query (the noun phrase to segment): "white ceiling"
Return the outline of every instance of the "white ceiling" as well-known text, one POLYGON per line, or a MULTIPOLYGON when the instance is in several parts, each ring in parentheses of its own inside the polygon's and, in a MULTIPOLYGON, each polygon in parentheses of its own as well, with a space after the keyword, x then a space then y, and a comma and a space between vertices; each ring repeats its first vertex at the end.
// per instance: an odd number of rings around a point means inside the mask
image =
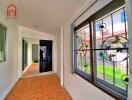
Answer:
POLYGON ((66 24, 76 13, 87 0, 19 0, 19 14, 20 24, 28 27, 34 29, 47 33, 53 34, 57 34, 59 31, 60 26, 62 26, 66 24), (36 24, 38 27, 35 28, 36 24))

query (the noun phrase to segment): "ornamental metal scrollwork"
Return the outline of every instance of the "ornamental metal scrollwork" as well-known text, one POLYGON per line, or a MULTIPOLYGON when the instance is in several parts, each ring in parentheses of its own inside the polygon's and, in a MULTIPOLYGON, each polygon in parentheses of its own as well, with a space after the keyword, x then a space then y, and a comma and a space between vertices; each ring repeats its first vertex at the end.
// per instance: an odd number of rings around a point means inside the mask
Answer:
POLYGON ((128 47, 127 43, 128 41, 125 37, 121 36, 112 36, 108 38, 103 41, 102 48, 102 52, 99 54, 101 55, 106 59, 113 62, 122 62, 128 59, 128 47))
POLYGON ((78 48, 78 54, 81 58, 85 56, 86 56, 87 50, 86 50, 88 46, 84 43, 81 43, 78 48))

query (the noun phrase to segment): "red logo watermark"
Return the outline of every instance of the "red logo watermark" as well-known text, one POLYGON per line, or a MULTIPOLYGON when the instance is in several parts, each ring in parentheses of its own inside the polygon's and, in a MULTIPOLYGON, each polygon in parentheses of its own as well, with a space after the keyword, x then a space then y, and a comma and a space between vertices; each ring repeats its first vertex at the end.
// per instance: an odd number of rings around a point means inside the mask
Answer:
POLYGON ((16 4, 15 6, 12 2, 12 4, 9 4, 6 9, 6 17, 10 19, 17 19, 17 9, 16 4))

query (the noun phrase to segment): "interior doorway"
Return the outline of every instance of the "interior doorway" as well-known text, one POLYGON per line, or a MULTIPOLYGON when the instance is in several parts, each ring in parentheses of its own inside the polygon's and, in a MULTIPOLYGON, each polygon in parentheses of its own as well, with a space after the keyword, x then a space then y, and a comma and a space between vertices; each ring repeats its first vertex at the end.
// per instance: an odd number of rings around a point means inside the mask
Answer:
POLYGON ((23 62, 22 66, 23 65, 22 69, 23 67, 23 72, 22 76, 25 77, 29 76, 38 75, 39 73, 39 41, 40 40, 31 38, 21 37, 23 38, 22 41, 22 64, 23 62), (26 61, 26 65, 25 63, 26 61))
POLYGON ((28 62, 27 64, 28 60, 28 42, 26 40, 22 39, 22 70, 24 71, 27 66, 28 62))
POLYGON ((36 75, 45 74, 45 72, 49 72, 48 73, 53 71, 52 60, 53 56, 52 58, 52 40, 43 40, 28 38, 23 37, 22 42, 22 67, 23 75, 21 76, 25 77, 36 76, 36 75))

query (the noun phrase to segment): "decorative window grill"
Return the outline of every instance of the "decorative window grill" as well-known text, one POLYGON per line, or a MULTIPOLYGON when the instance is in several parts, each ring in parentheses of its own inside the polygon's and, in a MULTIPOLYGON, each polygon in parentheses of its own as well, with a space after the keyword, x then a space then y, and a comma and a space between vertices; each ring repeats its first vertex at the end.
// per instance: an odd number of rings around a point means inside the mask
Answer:
POLYGON ((123 98, 128 95, 127 94, 128 84, 128 65, 129 61, 128 48, 128 33, 127 18, 126 9, 127 8, 123 7, 111 13, 106 16, 94 21, 94 20, 91 21, 81 28, 77 30, 75 30, 74 39, 74 60, 75 72, 83 77, 95 85, 111 92, 112 93, 113 91, 117 93, 114 93, 122 98, 123 98), (94 30, 93 34, 92 30, 94 30))

